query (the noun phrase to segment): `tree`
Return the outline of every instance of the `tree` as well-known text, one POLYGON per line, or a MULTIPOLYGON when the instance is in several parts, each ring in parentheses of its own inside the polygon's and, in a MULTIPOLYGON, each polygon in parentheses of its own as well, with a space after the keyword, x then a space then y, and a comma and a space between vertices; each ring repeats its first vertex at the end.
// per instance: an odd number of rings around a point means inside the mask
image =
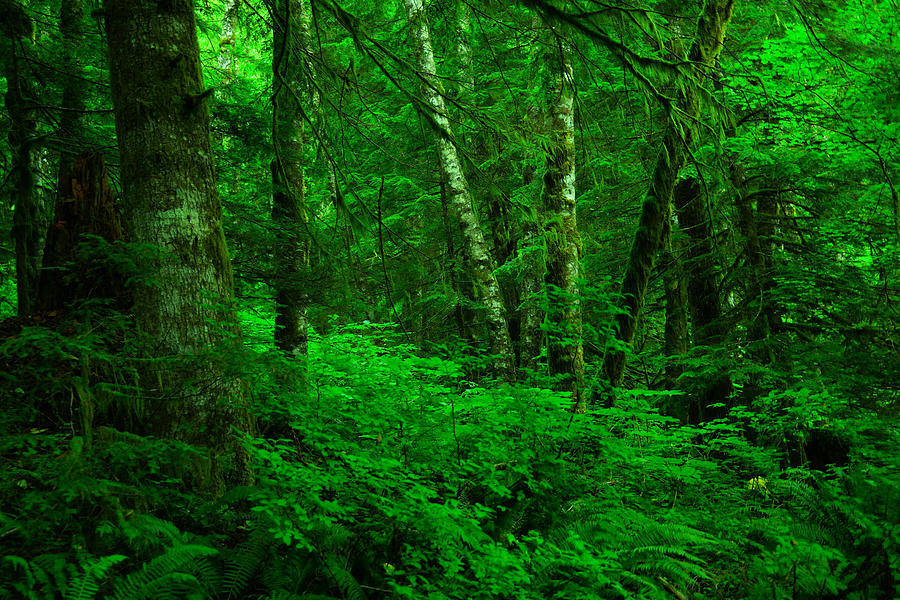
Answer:
POLYGON ((26 58, 22 51, 30 47, 34 27, 31 18, 20 4, 13 0, 2 0, 0 10, 5 22, 0 27, 0 49, 3 55, 3 65, 7 86, 5 105, 12 123, 7 136, 13 155, 9 184, 11 203, 15 208, 12 235, 15 245, 17 309, 19 315, 29 315, 35 307, 46 223, 44 203, 39 185, 41 177, 40 151, 41 143, 38 137, 38 124, 34 107, 37 103, 32 79, 26 69, 26 58))
POLYGON ((273 48, 273 129, 272 136, 275 155, 271 164, 273 183, 273 199, 272 218, 281 233, 275 244, 275 255, 278 272, 275 277, 276 298, 275 345, 287 355, 303 357, 307 355, 307 297, 304 291, 309 259, 309 242, 305 237, 307 218, 304 203, 304 181, 302 160, 304 127, 299 92, 302 86, 303 70, 302 55, 309 47, 309 14, 302 0, 276 0, 274 7, 273 48))
POLYGON ((687 57, 693 68, 692 81, 685 84, 678 98, 670 107, 670 121, 652 177, 650 188, 643 202, 640 220, 631 249, 621 288, 624 304, 623 310, 617 318, 617 340, 619 347, 608 347, 604 362, 604 372, 611 385, 620 386, 623 380, 626 356, 622 346, 629 346, 633 341, 637 324, 645 299, 646 290, 655 259, 663 240, 663 232, 675 183, 693 137, 694 121, 700 116, 701 109, 699 85, 715 62, 721 50, 726 30, 732 14, 733 0, 707 0, 698 20, 696 36, 687 57))
POLYGON ((494 273, 490 252, 472 205, 472 198, 450 127, 444 100, 443 86, 438 78, 424 7, 421 0, 404 0, 414 46, 418 75, 421 79, 422 100, 420 108, 432 126, 438 147, 441 177, 444 182, 449 204, 460 225, 463 237, 463 248, 471 274, 479 291, 485 309, 495 369, 498 375, 509 380, 515 380, 515 369, 513 351, 500 288, 494 273))
MULTIPOLYGON (((223 452, 236 450, 232 428, 249 431, 243 385, 214 360, 215 353, 233 348, 240 342, 233 306, 232 272, 221 224, 221 211, 210 144, 208 99, 212 91, 204 89, 192 0, 158 3, 152 0, 110 0, 104 9, 109 50, 111 89, 120 154, 126 225, 131 241, 159 248, 151 266, 152 282, 135 288, 135 321, 147 353, 157 360, 141 374, 143 392, 151 397, 149 429, 156 434, 206 447, 205 470, 196 473, 198 487, 214 494, 222 491, 224 483, 217 459, 223 452)), ((239 461, 237 479, 248 479, 247 467, 239 461)))
POLYGON ((546 87, 549 142, 546 151, 546 163, 541 197, 546 253, 544 281, 548 298, 546 317, 549 327, 547 358, 551 376, 561 376, 560 388, 571 393, 576 411, 583 412, 586 407, 581 312, 578 285, 581 244, 577 223, 575 179, 575 128, 574 75, 568 45, 558 39, 556 44, 551 45, 547 55, 551 83, 546 87))

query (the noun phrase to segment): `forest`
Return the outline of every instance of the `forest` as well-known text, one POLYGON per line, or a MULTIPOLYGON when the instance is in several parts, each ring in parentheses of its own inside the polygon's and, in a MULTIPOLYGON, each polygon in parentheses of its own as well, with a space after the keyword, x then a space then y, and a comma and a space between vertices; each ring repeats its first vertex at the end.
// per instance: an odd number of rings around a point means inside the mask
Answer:
POLYGON ((0 231, 0 598, 36 600, 596 600, 896 600, 900 591, 900 4, 892 0, 0 0, 0 231))

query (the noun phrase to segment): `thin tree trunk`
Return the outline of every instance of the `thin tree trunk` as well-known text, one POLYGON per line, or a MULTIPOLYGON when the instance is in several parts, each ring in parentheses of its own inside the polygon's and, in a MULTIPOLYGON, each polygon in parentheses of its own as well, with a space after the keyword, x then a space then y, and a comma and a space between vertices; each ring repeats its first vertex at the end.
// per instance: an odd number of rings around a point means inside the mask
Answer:
POLYGON ((240 2, 233 0, 227 0, 225 6, 219 42, 219 53, 217 59, 217 66, 219 70, 223 75, 223 83, 229 83, 235 73, 236 61, 234 55, 234 50, 236 46, 237 24, 238 10, 240 6, 240 2))
MULTIPOLYGON (((623 311, 617 318, 619 346, 630 346, 633 342, 638 320, 644 303, 647 285, 656 255, 660 248, 665 218, 679 171, 684 162, 685 150, 692 141, 692 120, 700 116, 699 94, 688 84, 677 101, 677 109, 685 115, 679 119, 673 112, 664 137, 663 146, 652 176, 651 186, 644 200, 639 224, 631 250, 623 280, 621 291, 624 302, 623 311), (674 123, 676 117, 681 124, 678 128, 674 123)), ((698 22, 697 33, 688 57, 695 65, 695 78, 701 80, 713 65, 721 50, 725 33, 732 14, 733 0, 707 0, 698 22)), ((623 382, 626 355, 623 349, 609 348, 604 359, 604 372, 611 385, 620 386, 623 382)))
POLYGON ((281 234, 275 248, 275 259, 278 270, 276 281, 275 345, 288 356, 306 357, 308 335, 306 283, 309 260, 309 244, 305 234, 307 220, 304 199, 304 178, 302 161, 303 143, 303 123, 298 102, 303 75, 300 52, 301 32, 309 28, 301 25, 307 17, 299 0, 276 0, 274 13, 275 17, 273 35, 273 141, 275 156, 271 164, 273 179, 273 202, 272 217, 281 234))
MULTIPOLYGON (((525 369, 536 370, 543 346, 544 334, 542 327, 544 316, 543 305, 544 291, 545 250, 539 226, 541 208, 535 201, 532 214, 525 218, 522 225, 523 230, 518 259, 523 264, 523 271, 519 294, 520 302, 518 309, 520 325, 520 366, 525 369)), ((539 34, 544 28, 543 22, 539 15, 534 14, 531 26, 531 48, 528 53, 532 65, 528 75, 529 87, 537 85, 539 66, 542 61, 540 54, 539 34)), ((532 134, 536 137, 545 136, 546 125, 541 103, 535 102, 526 107, 526 118, 531 127, 532 134)), ((527 167, 523 174, 523 185, 530 186, 534 180, 537 169, 527 167)))
POLYGON ((544 280, 549 298, 546 318, 549 323, 548 346, 548 365, 551 376, 559 377, 558 388, 571 393, 574 409, 580 413, 586 409, 580 292, 577 286, 581 241, 577 226, 575 179, 574 102, 573 71, 567 47, 561 46, 548 56, 556 81, 547 87, 550 142, 547 154, 542 193, 542 212, 546 223, 545 232, 546 258, 544 280))
POLYGON ((208 448, 204 458, 186 470, 196 488, 213 495, 223 492, 225 483, 218 456, 228 452, 235 453, 235 481, 247 482, 251 478, 246 457, 232 430, 250 431, 244 385, 213 359, 241 344, 234 311, 232 271, 222 227, 222 215, 212 157, 207 99, 212 90, 204 90, 192 0, 160 3, 155 0, 109 0, 104 4, 112 96, 120 154, 126 226, 131 241, 158 247, 158 254, 147 264, 152 283, 135 288, 135 321, 148 355, 161 360, 149 362, 140 377, 144 391, 152 396, 148 419, 151 433, 208 448))
POLYGON ((443 87, 436 75, 436 67, 422 0, 404 0, 412 34, 418 71, 423 83, 422 88, 428 119, 432 124, 439 151, 441 175, 446 187, 448 202, 462 229, 463 248, 471 268, 471 274, 481 295, 485 310, 495 369, 500 377, 509 380, 515 380, 513 352, 500 288, 493 272, 493 266, 489 250, 473 209, 471 193, 461 166, 456 146, 453 142, 443 96, 443 87))

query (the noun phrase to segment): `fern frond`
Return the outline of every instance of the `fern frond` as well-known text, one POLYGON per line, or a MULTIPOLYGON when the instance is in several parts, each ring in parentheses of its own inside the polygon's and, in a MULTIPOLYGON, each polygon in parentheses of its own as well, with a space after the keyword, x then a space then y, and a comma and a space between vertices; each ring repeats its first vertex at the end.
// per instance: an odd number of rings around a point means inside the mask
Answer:
POLYGON ((117 600, 158 600, 174 592, 181 585, 200 585, 196 577, 189 573, 195 562, 219 554, 216 549, 199 545, 172 546, 163 554, 146 563, 140 570, 129 574, 116 585, 112 599, 117 600))
POLYGON ((123 555, 111 555, 92 560, 84 567, 84 573, 75 578, 70 584, 65 587, 64 600, 92 600, 100 589, 100 580, 105 577, 107 573, 112 567, 128 558, 123 555))
POLYGON ((343 594, 346 600, 365 600, 366 596, 361 586, 354 576, 340 564, 339 559, 333 555, 329 555, 326 561, 327 568, 334 581, 343 594))
POLYGON ((253 576, 257 573, 262 562, 269 552, 270 544, 270 537, 263 529, 255 529, 246 543, 231 551, 228 555, 223 557, 226 564, 224 579, 224 590, 227 598, 240 598, 253 576))

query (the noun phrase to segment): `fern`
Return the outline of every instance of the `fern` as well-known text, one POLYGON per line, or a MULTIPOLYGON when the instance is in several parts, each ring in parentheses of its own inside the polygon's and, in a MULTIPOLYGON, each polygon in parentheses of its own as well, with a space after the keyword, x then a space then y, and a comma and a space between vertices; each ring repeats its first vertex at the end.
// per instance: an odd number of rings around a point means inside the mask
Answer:
POLYGON ((196 567, 194 563, 218 554, 217 550, 203 545, 181 545, 169 548, 166 552, 147 563, 138 571, 129 574, 117 583, 112 598, 116 600, 159 600, 163 598, 176 598, 175 593, 189 587, 200 587, 200 582, 190 571, 196 567))
POLYGON ((326 560, 327 569, 343 595, 348 600, 365 600, 366 596, 361 586, 353 575, 341 565, 337 557, 329 555, 326 560))
POLYGON ((117 564, 127 559, 125 555, 111 555, 92 560, 85 566, 84 573, 80 575, 65 588, 64 600, 92 600, 96 595, 100 588, 100 580, 104 578, 109 570, 117 564))
POLYGON ((259 570, 260 566, 264 559, 269 554, 270 538, 263 529, 255 529, 246 543, 240 546, 224 557, 226 566, 223 584, 226 598, 240 598, 242 593, 246 590, 252 578, 259 570))

